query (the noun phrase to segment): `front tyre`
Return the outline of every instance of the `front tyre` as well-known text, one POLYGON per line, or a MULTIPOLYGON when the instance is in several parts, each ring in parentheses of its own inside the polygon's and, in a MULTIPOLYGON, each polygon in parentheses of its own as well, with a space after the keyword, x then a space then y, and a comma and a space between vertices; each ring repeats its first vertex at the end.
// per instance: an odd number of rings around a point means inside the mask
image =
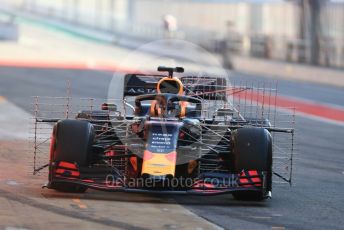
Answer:
POLYGON ((50 187, 54 189, 62 192, 66 192, 81 193, 86 191, 88 187, 80 185, 71 183, 63 182, 54 182, 54 172, 55 168, 52 163, 63 161, 72 163, 76 164, 79 168, 88 166, 92 159, 92 146, 94 139, 94 129, 92 124, 87 121, 77 120, 61 120, 54 126, 51 150, 51 162, 49 170, 49 175, 50 187))
POLYGON ((262 171, 266 172, 266 179, 265 183, 260 191, 237 191, 232 193, 234 198, 240 200, 251 200, 258 201, 263 200, 267 197, 267 193, 271 191, 272 183, 272 139, 270 133, 266 129, 262 128, 240 128, 232 132, 232 150, 234 157, 234 165, 235 171, 240 172, 243 170, 253 170, 262 171))

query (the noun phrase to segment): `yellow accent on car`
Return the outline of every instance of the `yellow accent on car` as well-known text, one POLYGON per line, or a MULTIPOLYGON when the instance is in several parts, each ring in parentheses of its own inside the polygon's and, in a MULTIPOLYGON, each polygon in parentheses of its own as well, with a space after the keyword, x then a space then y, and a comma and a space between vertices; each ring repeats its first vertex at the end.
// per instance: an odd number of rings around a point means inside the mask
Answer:
POLYGON ((175 176, 176 159, 172 160, 167 159, 166 155, 175 153, 176 152, 166 153, 152 153, 145 149, 144 156, 142 167, 142 171, 141 174, 147 174, 155 176, 159 176, 170 175, 175 176), (149 159, 145 159, 145 154, 149 154, 153 155, 149 159))

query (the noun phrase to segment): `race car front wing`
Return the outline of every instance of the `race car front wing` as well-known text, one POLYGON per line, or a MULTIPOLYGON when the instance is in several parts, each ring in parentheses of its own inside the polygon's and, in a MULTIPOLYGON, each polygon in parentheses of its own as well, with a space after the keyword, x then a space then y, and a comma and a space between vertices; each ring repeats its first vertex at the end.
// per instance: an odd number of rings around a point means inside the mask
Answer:
POLYGON ((59 162, 58 166, 54 166, 54 173, 50 174, 49 182, 42 187, 50 188, 54 188, 54 184, 59 183, 78 184, 93 189, 112 192, 154 193, 165 194, 205 195, 216 195, 238 191, 246 190, 247 191, 261 191, 268 196, 270 191, 267 191, 266 183, 267 173, 268 172, 252 170, 244 170, 239 173, 208 173, 201 174, 196 178, 173 178, 161 180, 137 178, 132 178, 118 177, 118 175, 110 173, 105 175, 100 176, 99 174, 82 174, 74 164, 63 162, 59 162))

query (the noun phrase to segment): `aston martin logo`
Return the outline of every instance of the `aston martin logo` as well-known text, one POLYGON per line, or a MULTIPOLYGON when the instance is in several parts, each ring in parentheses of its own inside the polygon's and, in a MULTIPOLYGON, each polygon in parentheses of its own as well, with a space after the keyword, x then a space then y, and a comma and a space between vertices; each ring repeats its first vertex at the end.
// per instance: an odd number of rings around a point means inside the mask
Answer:
POLYGON ((149 94, 156 93, 156 89, 148 88, 135 88, 131 87, 133 88, 127 88, 126 92, 132 94, 149 94))

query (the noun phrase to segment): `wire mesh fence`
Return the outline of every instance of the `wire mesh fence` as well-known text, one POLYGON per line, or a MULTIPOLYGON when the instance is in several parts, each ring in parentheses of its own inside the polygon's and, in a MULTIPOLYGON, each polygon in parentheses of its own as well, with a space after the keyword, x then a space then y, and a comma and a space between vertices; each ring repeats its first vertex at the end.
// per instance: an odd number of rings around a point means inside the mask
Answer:
MULTIPOLYGON (((197 118, 201 121, 200 126, 204 131, 202 135, 203 142, 200 158, 206 156, 208 162, 200 164, 200 172, 213 171, 223 171, 216 162, 209 162, 210 153, 215 153, 214 160, 219 151, 229 151, 230 141, 230 136, 226 136, 228 131, 243 127, 260 127, 268 129, 272 133, 273 143, 273 162, 274 182, 279 183, 291 183, 294 149, 295 108, 284 108, 276 105, 276 98, 278 94, 276 86, 271 83, 232 82, 232 85, 213 85, 213 88, 203 88, 203 91, 194 91, 195 83, 184 80, 185 88, 190 90, 187 95, 202 99, 201 117, 197 118), (225 100, 213 100, 215 94, 217 98, 225 95, 225 100), (212 123, 206 122, 212 119, 212 123)), ((85 119, 92 122, 98 132, 97 139, 106 141, 110 130, 121 136, 121 140, 124 140, 124 150, 131 144, 138 144, 141 140, 137 139, 130 130, 131 125, 140 120, 140 116, 136 119, 127 119, 127 115, 135 115, 135 105, 131 105, 125 100, 117 100, 86 98, 73 98, 67 97, 33 97, 33 112, 34 116, 31 129, 32 138, 31 142, 33 150, 33 172, 45 176, 48 170, 42 170, 49 162, 49 156, 50 140, 54 123, 61 119, 85 119), (114 106, 121 109, 108 110, 98 113, 106 101, 107 106, 124 104, 124 106, 114 106), (111 126, 104 127, 104 125, 112 122, 111 126)), ((125 171, 125 165, 122 161, 110 163, 125 171)), ((209 78, 196 81, 208 82, 209 78)))

